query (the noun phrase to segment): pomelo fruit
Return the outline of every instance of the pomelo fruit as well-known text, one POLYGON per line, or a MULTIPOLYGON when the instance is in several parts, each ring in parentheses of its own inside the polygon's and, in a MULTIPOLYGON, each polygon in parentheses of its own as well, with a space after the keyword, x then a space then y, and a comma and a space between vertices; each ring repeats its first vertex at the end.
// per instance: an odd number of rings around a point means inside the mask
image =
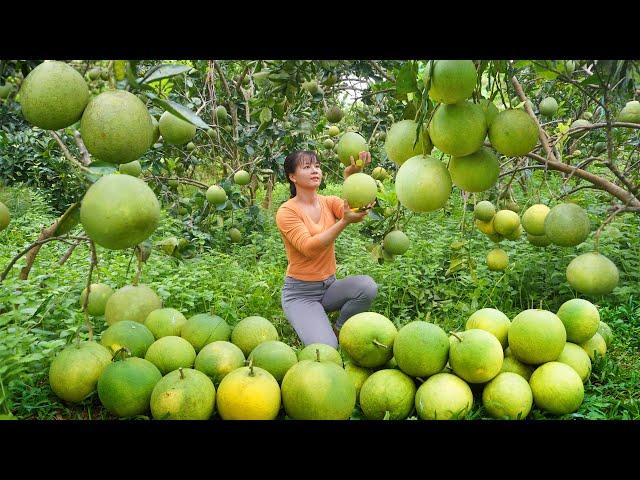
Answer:
POLYGON ((481 147, 475 152, 465 156, 453 156, 448 167, 453 184, 466 191, 471 192, 480 192, 490 189, 496 182, 500 172, 500 167, 498 159, 490 149, 485 147, 481 147))
POLYGON ((500 112, 493 121, 489 130, 489 139, 493 147, 500 153, 507 156, 521 156, 527 154, 534 148, 538 141, 538 129, 534 121, 524 110, 516 109, 511 109, 500 112))
POLYGON ((388 131, 384 147, 388 157, 397 164, 401 165, 408 159, 415 156, 423 154, 429 154, 433 146, 429 137, 428 132, 425 128, 421 128, 420 135, 416 144, 416 132, 418 125, 414 120, 403 120, 393 124, 388 131))
POLYGON ((118 164, 128 163, 137 159, 147 151, 152 143, 153 135, 153 124, 149 113, 145 105, 136 95, 124 90, 104 92, 91 99, 83 113, 80 125, 82 137, 88 151, 96 158, 103 161, 118 164))
POLYGON ((373 368, 384 365, 393 355, 393 344, 398 331, 394 324, 386 317, 374 312, 361 312, 349 318, 340 329, 339 336, 339 344, 356 364, 364 367, 373 368))
POLYGON ((98 396, 101 402, 109 412, 119 417, 129 417, 145 414, 150 408, 150 401, 152 392, 156 384, 162 379, 162 375, 154 364, 144 359, 132 357, 119 361, 113 362, 106 367, 99 378, 97 385, 98 396))
POLYGON ((562 351, 566 342, 566 331, 562 322, 554 313, 540 309, 529 309, 520 313, 512 320, 508 335, 509 348, 515 357, 526 364, 537 365, 556 360, 562 351))
POLYGON ((328 128, 327 132, 329 136, 334 137, 339 135, 340 134, 340 130, 337 126, 333 125, 332 125, 328 128))
POLYGON ((153 116, 151 116, 151 119, 153 128, 152 139, 150 145, 150 147, 157 143, 159 139, 160 135, 159 123, 157 119, 153 116))
POLYGON ((498 419, 522 420, 526 418, 530 412, 533 402, 533 397, 531 389, 528 382, 518 374, 509 372, 502 372, 489 382, 484 388, 482 394, 482 399, 483 405, 488 414, 493 418, 498 419))
POLYGON ((626 104, 620 112, 617 117, 617 122, 640 123, 640 101, 634 100, 626 103, 626 104))
POLYGON ((477 72, 474 64, 472 60, 434 60, 433 71, 430 62, 427 66, 425 74, 425 85, 427 84, 428 78, 431 75, 431 85, 428 93, 430 98, 436 102, 447 104, 454 104, 470 97, 476 87, 477 77, 477 72))
POLYGON ((581 406, 584 396, 584 390, 583 383, 580 377, 573 368, 563 363, 552 361, 542 365, 536 369, 532 375, 529 383, 533 394, 534 403, 538 408, 556 415, 561 415, 575 412, 581 406))
POLYGON ((576 298, 567 301, 560 306, 557 315, 563 323, 565 327, 567 335, 567 341, 578 344, 585 342, 592 337, 598 330, 600 320, 600 316, 596 307, 589 301, 582 299, 576 298))
POLYGON ((573 203, 562 203, 553 207, 546 216, 544 223, 544 233, 554 244, 567 247, 578 245, 586 239, 590 231, 590 222, 586 213, 583 208, 573 203))
POLYGON ((211 185, 208 189, 206 193, 206 197, 208 202, 214 205, 221 205, 227 201, 227 195, 225 190, 221 187, 217 185, 211 185))
POLYGON ((591 338, 584 342, 579 345, 588 355, 591 360, 595 362, 596 354, 603 359, 606 354, 607 348, 606 343, 604 339, 599 333, 595 333, 591 338))
POLYGON ((218 315, 204 314, 198 314, 194 315, 188 319, 181 329, 180 336, 189 342, 194 348, 197 353, 206 345, 215 341, 228 341, 231 335, 231 327, 218 315))
POLYGON ((393 230, 387 234, 384 238, 383 243, 383 248, 391 254, 396 255, 403 255, 408 250, 410 245, 410 240, 403 231, 397 230, 393 230))
MULTIPOLYGON (((97 316, 104 314, 107 301, 114 292, 110 286, 103 283, 92 283, 90 286, 90 291, 87 306, 87 310, 90 315, 97 316)), ((87 296, 87 288, 85 287, 81 293, 80 302, 80 306, 82 309, 87 296)))
POLYGON ((267 371, 274 377, 278 384, 280 384, 286 373, 292 366, 298 362, 297 356, 291 347, 280 341, 270 340, 258 344, 251 352, 248 359, 252 361, 254 366, 259 367, 267 371))
POLYGON ((213 383, 204 373, 188 368, 181 368, 167 374, 157 383, 152 392, 150 402, 151 412, 154 419, 163 420, 206 420, 210 418, 215 407, 216 393, 213 383))
POLYGON ((403 206, 414 212, 428 212, 441 208, 446 204, 451 193, 452 185, 451 177, 445 165, 439 160, 428 156, 420 155, 408 159, 399 169, 396 175, 395 183, 397 198, 403 206))
POLYGON ((279 340, 279 336, 277 331, 273 324, 265 318, 260 316, 249 316, 237 323, 234 327, 231 334, 231 342, 239 347, 245 356, 248 356, 257 345, 263 342, 271 340, 279 340))
POLYGON ((195 361, 194 368, 204 373, 211 378, 215 385, 218 385, 221 380, 230 372, 245 365, 245 357, 241 350, 235 345, 227 341, 215 341, 204 346, 197 355, 195 361))
POLYGON ((4 230, 9 224, 10 222, 10 213, 8 209, 4 203, 0 202, 0 231, 4 230))
POLYGON ((550 208, 543 204, 534 204, 526 210, 522 217, 521 223, 526 232, 532 235, 539 236, 545 235, 545 220, 550 210, 550 208))
POLYGON ((550 239, 546 235, 537 236, 529 234, 527 234, 527 239, 532 245, 540 247, 545 247, 551 244, 552 243, 550 239))
POLYGON ((353 157, 354 161, 359 160, 359 153, 363 151, 369 151, 369 147, 366 140, 359 134, 355 132, 345 132, 336 145, 336 152, 341 163, 346 166, 350 166, 351 162, 350 157, 353 157))
POLYGON ((236 228, 230 228, 228 232, 229 237, 232 243, 239 243, 242 239, 242 233, 236 228))
POLYGON ((360 406, 367 419, 374 420, 381 420, 385 418, 392 420, 405 420, 414 408, 416 389, 413 379, 398 369, 384 369, 376 372, 369 376, 362 386, 359 394, 360 406))
POLYGON ((499 112, 499 111, 495 104, 488 99, 482 99, 480 100, 479 104, 484 112, 486 121, 487 127, 489 127, 499 112))
POLYGON ((329 150, 333 149, 334 145, 334 142, 330 139, 325 139, 323 142, 323 147, 328 150, 329 150))
POLYGON ((80 220, 86 232, 92 240, 104 247, 110 249, 123 249, 135 246, 148 238, 156 229, 159 223, 160 215, 160 205, 154 193, 143 180, 127 175, 111 174, 102 177, 88 189, 82 200, 80 210, 80 220))
POLYGON ((14 88, 15 87, 11 84, 7 83, 0 85, 0 99, 6 99, 13 92, 14 88))
POLYGON ((428 377, 441 371, 447 363, 449 351, 449 340, 447 335, 441 327, 432 323, 421 321, 413 321, 404 325, 398 332, 393 344, 393 355, 400 370, 413 377, 428 377))
MULTIPOLYGON (((591 127, 592 123, 589 121, 585 119, 578 119, 571 123, 570 129, 575 129, 587 127, 591 127)), ((580 133, 582 133, 585 131, 581 130, 580 133)), ((580 132, 573 132, 575 133, 579 133, 580 132)))
POLYGON ((524 231, 524 230, 520 224, 515 230, 510 233, 506 235, 504 235, 504 239, 514 241, 519 239, 524 231))
POLYGON ((375 180, 367 174, 359 172, 351 174, 344 182, 342 188, 342 198, 346 199, 351 208, 361 208, 366 206, 375 201, 377 192, 377 185, 375 180))
POLYGON ((115 323, 107 328, 101 335, 100 343, 114 354, 122 348, 127 348, 131 356, 143 358, 150 346, 154 343, 155 339, 153 333, 144 325, 134 321, 124 320, 115 323))
POLYGON ((287 415, 291 418, 297 420, 349 420, 355 406, 356 398, 356 389, 351 379, 344 369, 331 362, 322 362, 307 360, 302 360, 291 367, 285 375, 281 386, 282 402, 287 415))
POLYGON ((567 279, 572 288, 582 293, 595 296, 608 294, 616 287, 619 281, 619 271, 615 264, 605 256, 596 252, 588 252, 577 257, 572 260, 567 267, 566 272, 567 279))
POLYGON ((523 363, 513 356, 511 355, 507 355, 505 351, 505 357, 500 372, 509 372, 517 374, 521 376, 528 382, 534 370, 534 367, 523 363))
POLYGON ((488 252, 486 261, 488 266, 489 270, 494 271, 500 271, 505 270, 508 264, 508 254, 502 249, 495 248, 488 252))
POLYGON ((234 175, 234 183, 235 183, 242 186, 247 185, 250 181, 250 177, 251 179, 249 172, 248 172, 244 170, 238 170, 234 175))
POLYGON ((361 367, 349 361, 344 363, 344 369, 348 375, 355 387, 356 391, 356 399, 359 404, 359 395, 362 386, 367 379, 375 371, 369 368, 361 367))
POLYGON ((193 142, 188 142, 186 146, 187 151, 191 151, 195 150, 196 146, 193 142))
POLYGON ((567 342, 562 352, 556 361, 568 365, 574 369, 582 379, 583 383, 585 383, 589 377, 592 368, 591 359, 584 349, 574 343, 567 342))
POLYGON ((219 123, 224 123, 228 117, 228 113, 226 107, 223 105, 218 105, 215 110, 216 118, 219 123))
POLYGON ((320 355, 319 362, 328 361, 336 363, 338 366, 343 367, 343 361, 339 352, 334 348, 329 345, 318 343, 314 343, 306 346, 302 350, 298 352, 297 357, 298 361, 306 360, 310 360, 314 361, 317 360, 318 350, 320 355))
POLYGON ((602 336, 605 341, 607 347, 608 349, 613 339, 613 334, 612 330, 608 324, 600 320, 599 325, 597 332, 598 333, 602 336))
POLYGON ((454 373, 464 380, 470 383, 484 383, 492 379, 499 373, 503 363, 504 355, 500 341, 492 334, 482 329, 471 329, 451 335, 455 338, 450 344, 449 355, 449 363, 454 373))
POLYGON ((104 369, 111 362, 112 354, 108 349, 95 342, 82 341, 68 346, 58 353, 51 363, 49 371, 49 381, 52 391, 63 400, 76 403, 80 402, 90 394, 95 391, 98 380, 104 369))
POLYGON ((513 233, 520 225, 520 218, 517 213, 507 209, 503 209, 498 211, 495 215, 493 219, 493 227, 496 233, 503 235, 507 235, 513 233))
POLYGON ((167 336, 180 336, 183 325, 187 322, 186 317, 178 310, 171 308, 161 308, 152 311, 148 314, 143 324, 152 332, 153 336, 157 339, 167 336))
POLYGON ((135 177, 139 177, 142 171, 141 163, 137 160, 133 161, 128 163, 124 163, 119 165, 119 172, 123 174, 129 175, 135 177))
POLYGON ((325 113, 328 121, 331 123, 338 123, 343 118, 344 114, 340 107, 336 106, 337 105, 333 105, 327 109, 325 113))
MULTIPOLYGON (((429 129, 429 134, 433 145, 443 152, 455 156, 464 156, 476 152, 483 144, 487 131, 486 119, 482 108, 478 105, 466 101, 449 105, 440 105, 434 113, 429 129)), ((495 118, 492 127, 496 121, 495 118)))
POLYGON ((281 403, 281 397, 280 386, 272 374, 265 369, 251 365, 251 366, 238 368, 225 376, 219 384, 216 396, 217 410, 223 420, 274 420, 280 411, 281 403))
POLYGON ((463 419, 473 406, 473 394, 468 384, 463 380, 455 375, 448 373, 439 373, 430 377, 418 388, 415 398, 415 405, 418 416, 424 420, 438 420, 463 419))
POLYGON ((474 329, 482 329, 494 335, 501 344, 503 349, 508 346, 508 332, 511 322, 507 316, 499 310, 492 308, 482 308, 473 313, 468 319, 465 325, 465 330, 474 329))
POLYGON ((90 94, 88 86, 82 75, 69 65, 63 62, 55 61, 45 61, 37 66, 26 76, 21 85, 19 93, 21 110, 24 117, 29 123, 46 130, 58 130, 72 125, 80 119, 90 99, 90 94))
POLYGON ((157 340, 148 348, 145 359, 153 363, 161 372, 164 375, 181 367, 186 368, 190 368, 193 366, 196 356, 195 348, 186 340, 177 336, 166 336, 157 340))
POLYGON ((557 113, 558 107, 558 103, 555 98, 551 97, 546 97, 540 102, 539 106, 539 110, 540 114, 544 116, 551 117, 557 113))
POLYGON ((484 222, 488 222, 492 220, 496 212, 495 206, 489 201, 484 200, 477 203, 474 208, 474 218, 484 222))
POLYGON ((162 300, 151 288, 143 284, 137 286, 127 285, 122 287, 112 294, 107 301, 105 308, 105 322, 110 325, 123 320, 130 320, 143 323, 149 314, 153 311, 162 307, 162 300))
POLYGON ((184 145, 193 139, 196 133, 196 126, 191 123, 176 116, 169 111, 165 111, 161 116, 159 122, 159 131, 166 143, 176 145, 184 145))
POLYGON ((385 179, 390 176, 389 175, 388 173, 383 167, 379 166, 374 168, 371 175, 375 180, 379 180, 381 181, 385 179))

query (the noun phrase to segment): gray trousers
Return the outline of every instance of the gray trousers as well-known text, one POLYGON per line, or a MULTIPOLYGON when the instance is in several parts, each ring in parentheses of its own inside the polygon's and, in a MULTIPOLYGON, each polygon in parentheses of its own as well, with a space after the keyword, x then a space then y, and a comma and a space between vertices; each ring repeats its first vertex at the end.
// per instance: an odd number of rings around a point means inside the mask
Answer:
POLYGON ((331 326, 327 313, 340 310, 340 315, 336 322, 336 328, 340 329, 346 320, 354 315, 368 310, 377 293, 378 286, 370 276, 366 275, 351 276, 338 280, 333 275, 322 281, 303 281, 287 276, 284 283, 281 300, 285 316, 296 332, 303 344, 322 343, 337 348, 338 340, 331 326))

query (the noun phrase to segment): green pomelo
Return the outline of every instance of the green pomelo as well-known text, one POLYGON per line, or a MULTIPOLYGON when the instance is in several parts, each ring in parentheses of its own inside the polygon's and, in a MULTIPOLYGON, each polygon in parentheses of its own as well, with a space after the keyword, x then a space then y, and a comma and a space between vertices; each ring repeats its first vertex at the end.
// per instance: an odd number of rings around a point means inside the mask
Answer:
POLYGON ((524 110, 516 109, 502 111, 496 116, 489 129, 489 139, 493 147, 500 153, 507 156, 521 156, 527 154, 534 148, 538 141, 538 129, 534 121, 524 110))
POLYGON ((505 239, 513 241, 518 240, 521 236, 524 231, 524 230, 520 224, 514 231, 509 234, 505 235, 504 236, 505 239))
POLYGON ((516 213, 511 210, 504 209, 497 212, 493 219, 493 226, 496 232, 502 235, 508 235, 512 233, 517 230, 520 225, 520 218, 517 213, 516 213))
POLYGON ((496 213, 495 207, 490 201, 484 200, 477 203, 474 208, 474 217, 479 220, 484 222, 488 222, 492 220, 496 213))
POLYGON ((595 296, 608 294, 616 287, 619 281, 619 273, 618 269, 614 263, 604 255, 594 252, 588 252, 577 257, 572 260, 567 267, 566 272, 567 280, 572 288, 582 293, 595 296))
POLYGON ((9 224, 10 222, 10 213, 8 209, 4 203, 0 202, 0 231, 4 230, 9 224))
POLYGON ((284 378, 281 387, 282 401, 286 414, 291 418, 297 420, 345 420, 349 419, 354 409, 356 401, 356 388, 346 371, 332 362, 322 362, 307 360, 302 360, 289 369, 284 378))
POLYGON ((506 355, 505 351, 505 356, 502 367, 500 372, 509 372, 517 374, 524 378, 528 382, 534 370, 534 367, 525 364, 513 356, 506 355))
POLYGON ((375 180, 367 174, 361 172, 352 174, 345 180, 342 189, 342 197, 347 200, 348 203, 351 208, 361 208, 366 206, 375 201, 377 192, 377 185, 375 180))
POLYGON ((154 116, 151 116, 151 119, 153 128, 152 141, 151 139, 150 147, 157 143, 160 136, 159 122, 158 121, 154 116))
POLYGON ((93 241, 106 248, 119 250, 132 247, 146 240, 157 228, 160 218, 160 205, 155 195, 145 182, 139 179, 128 175, 110 174, 102 177, 88 189, 81 202, 80 215, 80 220, 86 232, 93 241))
POLYGON ((563 323, 565 327, 567 335, 567 341, 578 344, 582 343, 593 337, 598 330, 600 320, 600 316, 597 308, 590 302, 586 300, 575 298, 563 303, 559 309, 557 315, 563 323))
POLYGON ((349 318, 340 329, 339 336, 339 343, 353 361, 360 366, 371 368, 382 366, 393 356, 393 344, 398 332, 394 324, 386 317, 374 312, 361 312, 349 318))
POLYGON ((371 176, 376 180, 383 180, 389 176, 388 172, 383 168, 383 167, 379 166, 375 168, 374 168, 371 176))
POLYGON ((545 220, 550 210, 545 204, 534 204, 526 210, 522 217, 522 225, 526 232, 535 236, 541 236, 545 235, 545 220))
POLYGON ((568 365, 574 369, 581 378, 582 382, 585 383, 589 377, 592 368, 591 359, 584 349, 574 343, 567 342, 561 354, 556 361, 568 365))
POLYGON ((231 242, 235 243, 239 243, 242 239, 242 233, 236 228, 231 228, 228 233, 230 238, 231 242))
POLYGON ((544 116, 551 117, 557 113, 558 107, 558 102, 552 97, 546 97, 540 102, 539 106, 539 110, 540 114, 544 116))
POLYGON ((537 236, 529 234, 527 234, 527 239, 532 245, 540 247, 545 247, 551 244, 552 243, 550 239, 545 235, 537 236))
POLYGON ((323 362, 327 361, 336 363, 338 366, 343 367, 343 361, 339 352, 334 348, 329 345, 318 343, 314 343, 308 345, 299 352, 298 351, 297 357, 298 361, 308 360, 316 361, 318 358, 318 354, 317 350, 319 350, 319 361, 323 362))
POLYGON ((272 374, 266 370, 252 365, 248 367, 242 367, 231 372, 221 381, 216 394, 217 411, 223 420, 274 420, 278 415, 281 405, 281 392, 278 383, 272 374))
POLYGON ((554 244, 567 247, 579 245, 586 239, 590 231, 590 222, 586 213, 583 208, 573 203, 562 203, 553 207, 548 213, 544 222, 544 233, 554 244))
POLYGON ((195 150, 196 146, 193 142, 188 142, 186 146, 187 151, 191 151, 195 150))
POLYGON ((433 66, 433 70, 431 73, 431 65, 427 64, 427 69, 425 73, 426 78, 431 77, 431 85, 428 93, 430 98, 436 102, 447 104, 454 104, 470 97, 476 85, 477 79, 477 74, 475 66, 472 60, 436 60, 433 66))
POLYGON ((493 249, 488 252, 486 260, 489 270, 494 271, 500 271, 505 270, 508 264, 508 254, 504 250, 500 249, 493 249))
POLYGON ((344 114, 340 107, 333 105, 327 109, 325 113, 326 113, 327 120, 331 123, 338 123, 343 118, 344 114))
POLYGON ((253 361, 253 365, 261 368, 269 372, 275 379, 280 384, 284 376, 289 369, 299 361, 296 354, 291 347, 280 341, 271 340, 263 342, 256 346, 250 354, 248 359, 253 361))
POLYGON ((196 133, 196 126, 189 122, 180 118, 179 118, 168 111, 165 111, 161 116, 159 122, 159 130, 165 142, 174 145, 184 145, 193 139, 196 133))
POLYGON ((211 380, 204 373, 188 368, 171 371, 157 383, 152 392, 150 402, 151 412, 154 419, 161 420, 206 420, 210 418, 215 406, 215 388, 211 380))
POLYGON ((158 295, 150 288, 146 285, 142 284, 137 286, 129 285, 124 286, 112 294, 107 301, 105 309, 105 320, 107 324, 111 325, 117 322, 125 320, 131 320, 136 322, 143 323, 149 314, 153 311, 162 307, 162 301, 158 295))
POLYGON ((334 147, 334 142, 330 139, 325 139, 323 142, 323 147, 328 150, 332 150, 334 147))
POLYGON ((631 101, 626 103, 625 107, 621 110, 617 117, 617 121, 621 122, 636 123, 640 123, 640 102, 636 100, 637 101, 631 101))
POLYGON ((493 418, 498 419, 521 420, 525 419, 530 412, 533 402, 533 397, 531 389, 528 382, 518 374, 507 372, 503 372, 498 375, 485 386, 482 395, 483 406, 489 415, 493 418))
POLYGON ((369 152, 369 147, 366 140, 359 134, 355 132, 345 132, 337 144, 336 149, 338 157, 341 163, 346 166, 351 165, 350 157, 353 157, 355 162, 359 159, 359 153, 363 151, 369 152))
POLYGON ((391 254, 396 255, 403 255, 409 249, 410 245, 410 241, 406 234, 399 230, 393 230, 387 234, 384 238, 383 243, 383 248, 391 254))
POLYGON ((399 368, 405 373, 413 377, 428 377, 441 371, 447 363, 449 352, 449 338, 442 328, 435 324, 422 321, 412 321, 403 326, 398 332, 393 344, 393 354, 399 368))
POLYGON ((80 125, 81 134, 88 151, 96 158, 106 162, 118 164, 128 163, 137 159, 147 151, 152 144, 153 136, 153 124, 149 113, 145 105, 135 94, 122 90, 104 92, 91 99, 83 113, 80 125))
POLYGON ((153 333, 144 325, 134 321, 125 320, 115 323, 110 326, 102 333, 100 343, 105 347, 109 348, 113 354, 122 348, 127 348, 131 356, 143 358, 149 348, 155 341, 153 333))
MULTIPOLYGON (((479 105, 467 102, 462 102, 457 104, 445 105, 440 105, 434 113, 429 129, 430 137, 433 145, 443 152, 455 156, 464 156, 474 153, 482 146, 487 133, 487 126, 484 112, 479 105)), ((496 123, 495 119, 492 126, 496 123)))
POLYGON ((528 309, 518 314, 512 321, 508 334, 509 347, 516 358, 526 364, 537 365, 556 360, 562 351, 566 342, 566 331, 562 322, 554 313, 540 309, 528 309))
POLYGON ((63 400, 76 403, 81 401, 95 391, 98 380, 104 369, 111 362, 112 356, 109 350, 96 342, 83 341, 76 344, 75 342, 58 353, 51 363, 49 371, 49 381, 51 388, 56 395, 63 400))
POLYGON ((340 130, 337 126, 333 125, 332 125, 328 128, 327 132, 329 136, 334 137, 339 135, 340 134, 340 130))
POLYGON ((495 230, 493 222, 495 215, 488 221, 484 221, 477 219, 474 222, 477 228, 484 234, 488 236, 499 235, 495 230))
POLYGON ((483 99, 480 100, 479 104, 484 112, 486 121, 487 127, 489 127, 497 115, 498 115, 499 111, 495 104, 488 99, 483 99))
POLYGON ((508 331, 511 323, 508 317, 499 310, 492 308, 483 308, 473 313, 468 319, 465 326, 465 330, 476 329, 484 330, 494 335, 501 344, 503 349, 508 346, 508 331))
POLYGON ((105 368, 97 383, 98 398, 108 411, 119 417, 130 417, 144 414, 149 410, 152 391, 157 383, 161 380, 162 376, 157 367, 150 362, 141 358, 128 358, 124 360, 113 362, 105 368))
POLYGON ((595 333, 593 337, 579 345, 588 355, 591 360, 595 362, 596 355, 603 359, 606 354, 607 348, 606 343, 603 337, 599 333, 595 333))
MULTIPOLYGON (((90 285, 90 291, 87 306, 87 310, 90 315, 97 316, 104 314, 107 301, 114 292, 110 286, 102 283, 94 283, 90 285)), ((80 302, 80 307, 82 308, 86 300, 87 294, 87 288, 85 287, 81 293, 80 302)))
POLYGON ((423 154, 429 154, 433 147, 427 131, 422 128, 416 144, 416 133, 418 126, 416 122, 412 120, 403 120, 393 124, 388 131, 384 147, 388 157, 397 164, 401 165, 408 159, 415 156, 423 154))
POLYGON ((227 195, 225 190, 221 187, 217 185, 213 185, 208 188, 206 193, 206 197, 208 202, 214 205, 221 205, 227 201, 227 195))
POLYGON ((245 365, 245 357, 241 350, 235 345, 227 341, 215 341, 204 346, 197 355, 195 361, 194 368, 204 373, 211 378, 215 385, 219 384, 222 379, 230 372, 245 365))
POLYGON ((463 419, 473 406, 473 394, 468 384, 463 380, 455 375, 448 373, 439 373, 432 376, 428 379, 418 388, 415 398, 415 405, 418 416, 424 420, 438 420, 463 419))
POLYGON ((409 159, 400 167, 396 175, 395 183, 397 198, 403 206, 414 212, 427 212, 436 210, 443 207, 447 202, 451 193, 452 185, 451 177, 445 165, 439 160, 428 156, 420 155, 409 159))
POLYGON ((161 372, 164 375, 181 367, 186 368, 190 368, 193 366, 196 356, 195 348, 186 340, 177 336, 166 336, 157 340, 148 348, 145 359, 153 363, 161 372))
POLYGON ((137 160, 134 161, 127 163, 120 164, 119 168, 119 172, 123 174, 129 175, 135 177, 139 177, 142 171, 141 163, 137 160))
POLYGON ((490 149, 482 146, 478 151, 465 156, 454 156, 449 163, 449 170, 453 184, 466 191, 471 192, 480 192, 490 189, 496 182, 500 172, 500 168, 498 159, 490 149))
POLYGON ((597 332, 598 333, 602 336, 605 341, 607 347, 608 349, 613 339, 613 334, 612 330, 608 324, 600 320, 599 325, 597 332))
POLYGON ((374 370, 359 366, 349 361, 350 362, 345 362, 344 369, 354 385, 356 390, 356 399, 359 404, 359 396, 362 386, 369 376, 374 373, 374 370))
POLYGON ((265 318, 260 316, 249 316, 237 323, 233 329, 231 335, 231 342, 239 347, 247 357, 257 345, 263 342, 271 340, 279 340, 279 336, 277 331, 273 324, 265 318))
POLYGON ((416 389, 414 382, 409 376, 397 369, 385 369, 376 372, 369 376, 362 386, 359 395, 360 406, 367 419, 374 420, 381 420, 385 418, 392 420, 405 420, 414 408, 416 389))
POLYGON ((181 312, 172 308, 162 308, 151 311, 147 316, 143 324, 152 332, 156 340, 157 339, 167 336, 180 336, 183 325, 186 324, 187 320, 181 312))
POLYGON ((235 183, 242 186, 249 184, 251 178, 249 172, 248 172, 244 170, 238 170, 234 175, 234 183, 235 183))
POLYGON ((46 130, 58 130, 74 124, 80 119, 90 98, 90 93, 86 82, 74 68, 65 63, 56 61, 45 61, 32 70, 23 81, 19 93, 21 110, 24 117, 29 123, 46 130))
POLYGON ((218 105, 216 108, 215 112, 216 114, 216 118, 218 122, 224 122, 227 118, 228 117, 228 113, 225 106, 223 105, 218 105))
POLYGON ((189 342, 194 348, 197 353, 206 345, 215 341, 228 341, 231 335, 231 327, 220 317, 216 315, 204 314, 196 314, 188 319, 186 323, 182 326, 180 336, 189 342))
POLYGON ((14 89, 13 85, 5 83, 6 84, 0 85, 0 99, 6 99, 11 94, 14 89))
POLYGON ((463 332, 456 333, 450 346, 449 355, 449 363, 454 373, 469 383, 484 383, 495 377, 500 371, 504 357, 503 349, 499 341, 493 334, 481 329, 471 329, 463 332))
MULTIPOLYGON (((585 119, 578 119, 571 123, 570 129, 576 129, 586 127, 591 127, 592 123, 589 121, 585 119)), ((579 131, 583 133, 583 130, 579 131)))
POLYGON ((529 383, 533 394, 534 402, 538 408, 556 415, 561 415, 575 412, 581 406, 584 396, 584 390, 583 383, 580 377, 573 368, 563 363, 553 361, 544 364, 537 368, 532 375, 529 383))

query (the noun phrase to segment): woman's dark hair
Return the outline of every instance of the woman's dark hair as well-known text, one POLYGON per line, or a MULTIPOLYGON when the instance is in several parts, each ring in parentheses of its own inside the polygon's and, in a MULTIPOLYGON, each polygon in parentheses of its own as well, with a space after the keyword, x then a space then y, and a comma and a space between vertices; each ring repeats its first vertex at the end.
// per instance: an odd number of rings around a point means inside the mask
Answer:
POLYGON ((291 195, 290 198, 293 198, 296 194, 296 187, 289 177, 289 174, 295 173, 296 168, 302 163, 303 164, 307 162, 312 163, 319 163, 319 160, 315 152, 311 151, 296 151, 286 156, 284 163, 284 169, 286 178, 290 185, 290 191, 291 195))

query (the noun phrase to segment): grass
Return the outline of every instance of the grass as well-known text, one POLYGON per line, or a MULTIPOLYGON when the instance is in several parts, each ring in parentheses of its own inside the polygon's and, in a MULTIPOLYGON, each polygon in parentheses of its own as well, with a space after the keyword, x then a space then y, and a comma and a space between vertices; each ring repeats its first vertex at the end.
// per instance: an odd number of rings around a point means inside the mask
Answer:
MULTIPOLYGON (((470 226, 470 211, 466 211, 466 230, 460 231, 463 203, 456 190, 446 208, 432 213, 413 216, 405 230, 412 242, 409 252, 392 262, 379 264, 368 252, 369 236, 361 234, 367 222, 349 227, 337 240, 338 277, 368 273, 379 285, 378 295, 371 309, 388 317, 399 327, 412 320, 427 319, 448 331, 462 329, 469 315, 481 307, 498 308, 511 318, 524 309, 541 307, 555 312, 563 302, 576 296, 565 281, 564 270, 572 257, 593 249, 593 237, 574 249, 532 247, 525 239, 500 244, 509 252, 510 264, 505 272, 490 272, 486 267, 484 257, 494 244, 470 226), (454 246, 460 240, 467 242, 461 249, 454 246)), ((56 398, 48 386, 47 370, 52 357, 78 334, 83 338, 87 335, 79 305, 80 293, 85 286, 89 263, 89 250, 82 245, 62 267, 57 263, 68 247, 62 243, 43 246, 27 282, 16 279, 25 262, 23 257, 0 286, 0 396, 0 413, 10 412, 22 419, 97 419, 114 418, 100 406, 96 393, 78 405, 68 405, 56 398)), ((165 306, 178 309, 187 316, 210 311, 223 318, 232 326, 249 315, 262 315, 274 323, 283 341, 296 348, 302 347, 281 309, 280 294, 287 263, 283 245, 273 220, 273 213, 288 196, 287 186, 277 185, 272 211, 267 213, 263 232, 246 230, 242 244, 229 244, 224 238, 224 229, 210 228, 213 246, 196 236, 191 241, 199 253, 193 258, 181 262, 154 249, 140 278, 161 296, 165 306)), ((623 419, 640 419, 640 389, 638 385, 640 322, 640 241, 637 236, 640 223, 636 215, 619 218, 603 234, 599 250, 613 260, 621 271, 620 284, 611 295, 591 300, 599 306, 601 318, 611 326, 615 338, 604 360, 595 363, 592 375, 585 387, 585 401, 576 413, 558 418, 623 419)), ((16 252, 34 240, 42 227, 55 219, 39 194, 23 189, 0 190, 0 201, 16 198, 20 208, 7 229, 0 233, 0 267, 4 267, 16 252)), ((130 282, 135 272, 130 251, 109 251, 98 248, 99 264, 92 279, 118 288, 130 282)), ((595 227, 605 216, 606 205, 584 190, 574 198, 587 209, 595 227)), ((150 240, 154 242, 173 235, 183 237, 183 223, 163 213, 161 224, 150 240)), ((479 395, 468 418, 486 418, 479 395)), ((92 319, 97 336, 105 327, 103 318, 92 319)), ((534 409, 529 418, 557 418, 534 409)), ((339 186, 330 184, 323 194, 338 194, 339 186)), ((525 198, 516 199, 525 206, 525 198)))

